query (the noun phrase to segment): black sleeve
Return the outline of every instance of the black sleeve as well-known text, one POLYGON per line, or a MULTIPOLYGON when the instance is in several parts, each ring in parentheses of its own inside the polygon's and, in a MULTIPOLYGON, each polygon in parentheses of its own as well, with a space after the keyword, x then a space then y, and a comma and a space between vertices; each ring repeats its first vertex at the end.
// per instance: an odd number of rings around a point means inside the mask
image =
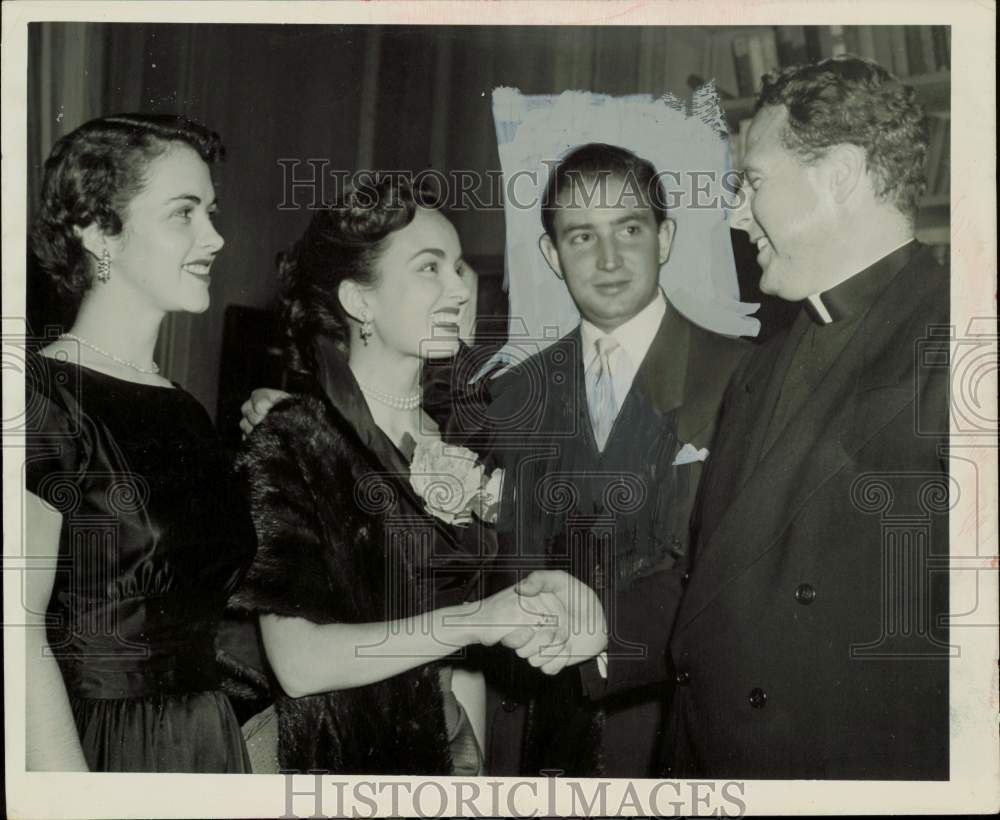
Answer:
POLYGON ((613 601, 605 601, 609 633, 607 656, 607 678, 601 676, 596 659, 580 664, 581 683, 589 697, 595 700, 670 680, 672 673, 668 646, 682 591, 686 565, 683 561, 672 566, 652 572, 635 580, 628 589, 615 595, 613 601))
POLYGON ((87 454, 91 449, 89 428, 76 395, 61 388, 58 380, 65 380, 66 374, 52 365, 42 356, 31 355, 26 375, 25 418, 27 430, 26 443, 24 488, 61 510, 73 495, 77 495, 87 461, 87 454))

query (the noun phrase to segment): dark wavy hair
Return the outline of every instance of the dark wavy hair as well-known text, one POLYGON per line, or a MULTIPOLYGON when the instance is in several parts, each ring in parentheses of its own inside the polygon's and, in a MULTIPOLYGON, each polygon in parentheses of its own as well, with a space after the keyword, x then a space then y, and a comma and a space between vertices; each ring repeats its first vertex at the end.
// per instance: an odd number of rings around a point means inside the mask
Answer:
POLYGON ((425 187, 414 187, 403 175, 373 175, 346 187, 337 200, 316 211, 302 237, 278 257, 279 303, 283 328, 287 338, 289 366, 296 372, 310 376, 316 372, 316 346, 318 337, 327 336, 346 349, 350 339, 350 320, 339 299, 339 285, 347 279, 369 286, 376 284, 376 265, 392 234, 412 223, 418 207, 434 207, 438 204, 437 193, 425 187))
POLYGON ((926 184, 924 169, 929 140, 928 118, 917 100, 914 90, 874 62, 850 55, 843 55, 813 64, 793 66, 766 75, 755 110, 768 106, 786 106, 789 118, 783 134, 783 144, 807 162, 817 159, 828 149, 839 144, 852 144, 865 149, 867 163, 878 198, 892 204, 909 219, 915 219, 926 184))
POLYGON ((626 181, 634 193, 645 198, 653 211, 657 224, 661 224, 667 217, 665 193, 655 167, 649 161, 622 147, 603 143, 588 143, 574 149, 560 160, 551 170, 541 203, 541 215, 544 231, 555 240, 555 214, 559 207, 558 198, 559 193, 584 180, 606 177, 615 177, 626 181))
POLYGON ((90 268, 82 242, 75 229, 95 224, 110 237, 121 234, 127 205, 143 189, 148 164, 175 143, 187 144, 209 165, 224 158, 224 148, 220 136, 199 123, 180 115, 119 114, 89 121, 57 141, 45 163, 40 205, 28 239, 36 269, 51 278, 59 297, 77 303, 92 283, 90 268))

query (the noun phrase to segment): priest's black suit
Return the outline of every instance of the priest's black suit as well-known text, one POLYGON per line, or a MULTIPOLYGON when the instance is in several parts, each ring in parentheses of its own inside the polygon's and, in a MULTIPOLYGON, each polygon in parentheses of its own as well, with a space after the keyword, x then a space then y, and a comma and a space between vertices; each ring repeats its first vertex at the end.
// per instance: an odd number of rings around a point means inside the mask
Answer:
MULTIPOLYGON (((501 554, 499 562, 509 570, 506 581, 539 567, 563 568, 603 591, 612 628, 618 611, 613 601, 628 595, 633 579, 673 567, 689 548, 689 519, 704 462, 674 463, 684 444, 691 450, 710 446, 721 398, 730 374, 749 345, 710 333, 690 323, 670 303, 623 402, 603 451, 597 450, 588 409, 579 328, 497 380, 490 409, 494 458, 506 471, 498 532, 501 554)), ((537 774, 547 768, 575 775, 647 776, 655 766, 661 745, 664 695, 661 687, 640 688, 595 706, 585 695, 578 666, 548 678, 504 650, 510 673, 499 684, 504 698, 489 712, 489 770, 494 774, 537 774)), ((620 646, 619 669, 645 665, 645 645, 620 646)))
POLYGON ((788 330, 771 339, 741 364, 727 392, 696 518, 699 530, 688 575, 673 570, 642 579, 642 589, 622 600, 631 612, 618 620, 622 636, 655 647, 674 626, 666 657, 653 650, 645 669, 610 666, 608 682, 590 690, 599 697, 662 678, 673 690, 664 775, 722 778, 947 779, 949 775, 948 650, 947 646, 949 477, 947 471, 949 278, 927 249, 912 241, 820 298, 832 322, 824 325, 805 310, 788 330), (675 599, 678 585, 686 587, 676 613, 661 604, 675 599))

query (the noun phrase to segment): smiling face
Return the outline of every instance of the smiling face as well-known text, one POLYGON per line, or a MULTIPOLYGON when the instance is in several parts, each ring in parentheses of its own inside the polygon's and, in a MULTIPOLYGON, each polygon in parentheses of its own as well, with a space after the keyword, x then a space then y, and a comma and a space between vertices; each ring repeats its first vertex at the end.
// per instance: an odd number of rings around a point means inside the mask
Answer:
POLYGON ((129 203, 123 215, 123 229, 121 235, 107 241, 112 260, 111 281, 114 287, 127 290, 156 310, 164 312, 176 311, 203 312, 209 305, 210 270, 214 259, 225 242, 211 223, 216 207, 215 193, 208 166, 193 149, 182 143, 174 143, 150 162, 145 171, 143 188, 129 203))
POLYGON ((785 106, 770 106, 761 109, 754 118, 747 136, 747 151, 744 161, 744 203, 733 213, 732 226, 748 233, 758 249, 757 260, 762 269, 761 290, 790 301, 798 301, 823 289, 831 265, 835 262, 833 250, 837 236, 837 222, 827 184, 827 169, 823 161, 807 164, 784 146, 781 136, 788 116, 785 106))
POLYGON ((560 192, 553 222, 555 236, 543 235, 541 249, 551 267, 564 280, 581 316, 605 332, 610 332, 635 316, 651 302, 657 293, 660 266, 668 259, 675 224, 668 218, 658 225, 653 210, 634 195, 634 190, 617 177, 606 177, 604 189, 589 197, 583 188, 590 189, 594 181, 585 179, 560 192))
POLYGON ((470 296, 457 233, 451 223, 437 211, 418 206, 412 222, 390 235, 387 246, 379 258, 375 274, 376 284, 365 296, 365 302, 370 311, 377 341, 396 352, 423 358, 452 355, 458 350, 462 316, 470 296))

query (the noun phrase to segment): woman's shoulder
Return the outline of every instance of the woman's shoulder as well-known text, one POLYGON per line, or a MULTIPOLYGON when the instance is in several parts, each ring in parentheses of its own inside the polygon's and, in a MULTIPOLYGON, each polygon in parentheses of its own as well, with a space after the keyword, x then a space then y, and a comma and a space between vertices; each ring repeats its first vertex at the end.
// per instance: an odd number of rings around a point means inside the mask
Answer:
POLYGON ((290 396, 275 404, 246 441, 237 459, 238 466, 245 466, 250 462, 258 462, 263 458, 301 462, 318 459, 328 463, 333 459, 359 454, 362 446, 356 434, 325 398, 313 393, 303 393, 290 396))
POLYGON ((73 423, 81 411, 81 392, 77 370, 69 363, 32 351, 27 354, 25 361, 25 417, 29 433, 41 435, 67 433, 80 426, 73 423))

